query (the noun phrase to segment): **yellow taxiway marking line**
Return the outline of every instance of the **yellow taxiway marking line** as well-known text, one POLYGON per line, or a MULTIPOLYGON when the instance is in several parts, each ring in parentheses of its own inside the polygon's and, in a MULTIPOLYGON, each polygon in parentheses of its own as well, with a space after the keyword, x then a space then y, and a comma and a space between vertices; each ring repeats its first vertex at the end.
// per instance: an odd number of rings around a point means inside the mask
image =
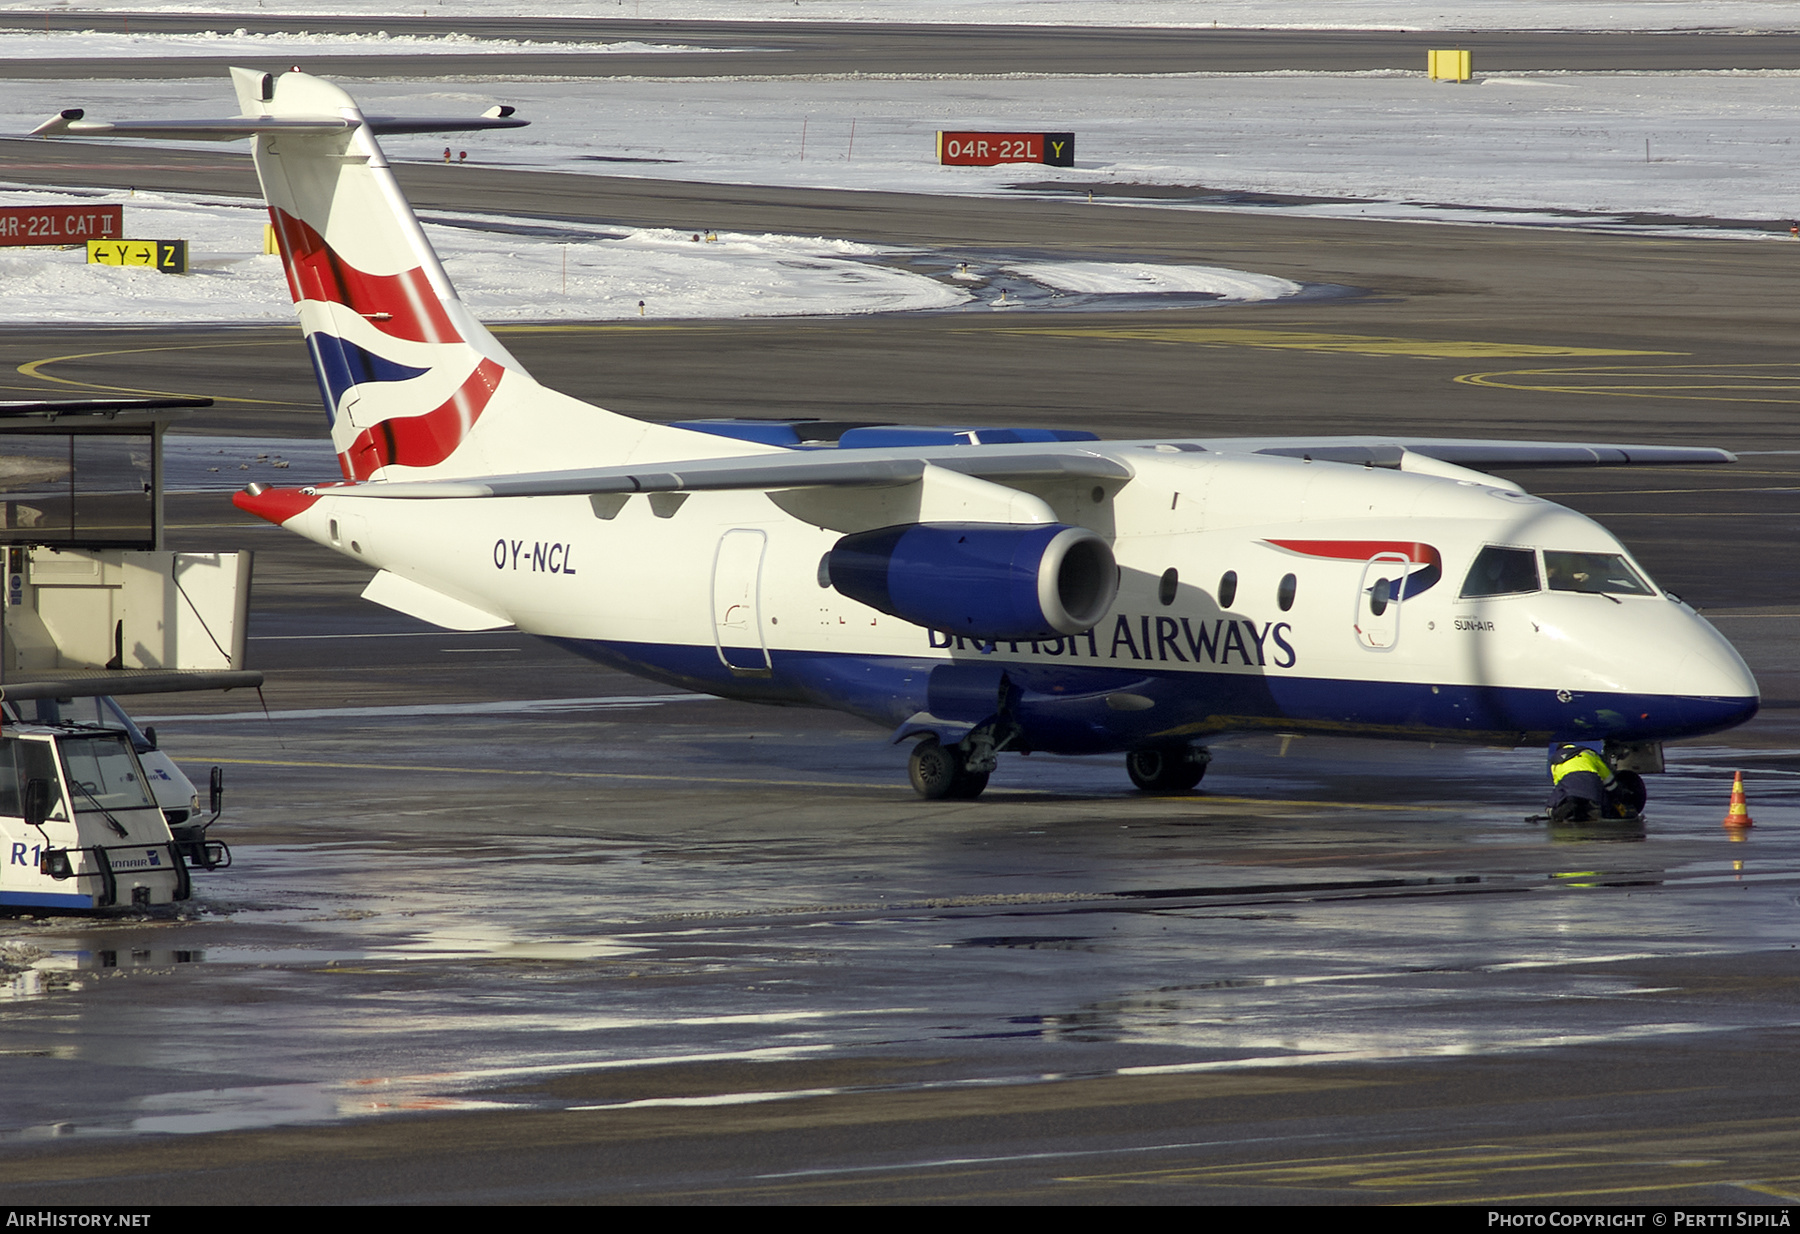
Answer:
POLYGON ((1688 355, 1684 352, 1391 337, 1305 331, 1216 327, 1030 327, 1004 329, 1003 333, 1212 346, 1230 346, 1432 358, 1507 358, 1688 355))
MULTIPOLYGON (((1378 1190, 1457 1187, 1508 1181, 1508 1176, 1540 1172, 1563 1172, 1607 1166, 1621 1151, 1611 1147, 1501 1150, 1497 1147, 1473 1146, 1464 1149, 1422 1150, 1416 1155, 1328 1158, 1317 1161, 1195 1167, 1065 1176, 1058 1181, 1077 1183, 1176 1185, 1244 1185, 1316 1187, 1333 1185, 1378 1190)), ((1719 1160, 1679 1163, 1694 1170, 1711 1170, 1714 1174, 1683 1180, 1661 1177, 1634 1184, 1600 1185, 1450 1199, 1441 1196, 1427 1203, 1518 1203, 1714 1186, 1727 1179, 1747 1186, 1719 1160)))
MULTIPOLYGON (((893 787, 885 782, 846 782, 631 773, 381 764, 238 758, 214 758, 203 760, 222 764, 348 770, 375 770, 453 775, 547 776, 588 779, 725 784, 777 787, 884 789, 893 787)), ((1456 808, 1452 806, 1411 805, 1251 798, 1202 795, 1189 799, 1195 805, 1217 804, 1433 812, 1456 808)), ((1002 794, 1061 795, 1056 789, 998 789, 1002 794)))
POLYGON ((1523 1204, 1535 1202, 1566 1201, 1595 1196, 1619 1196, 1639 1193, 1688 1190, 1725 1184, 1778 1196, 1784 1194, 1743 1179, 1740 1175, 1727 1172, 1721 1176, 1698 1179, 1690 1182, 1674 1182, 1666 1180, 1650 1180, 1638 1185, 1598 1187, 1489 1196, 1448 1201, 1441 1199, 1415 1201, 1416 1204, 1438 1206, 1448 1202, 1467 1205, 1496 1204, 1523 1204))
POLYGON ((1733 496, 1749 493, 1800 493, 1800 486, 1761 487, 1743 488, 1721 486, 1714 488, 1693 488, 1656 490, 1640 489, 1557 491, 1534 490, 1532 495, 1540 497, 1628 496, 1698 494, 1733 496))
MULTIPOLYGON (((1600 396, 1787 404, 1800 403, 1800 366, 1790 363, 1772 362, 1760 364, 1673 365, 1517 370, 1458 375, 1453 379, 1456 383, 1537 393, 1592 394, 1600 396), (1743 391, 1739 394, 1721 393, 1734 390, 1743 391), (1774 397, 1777 391, 1789 397, 1774 397)), ((1689 354, 1685 353, 1639 353, 1644 354, 1689 354)))
POLYGON ((262 399, 249 399, 215 395, 209 396, 173 391, 114 386, 59 377, 42 371, 45 366, 70 361, 145 353, 187 350, 209 350, 219 347, 263 347, 289 344, 271 342, 215 343, 116 349, 43 358, 17 366, 16 372, 35 380, 71 386, 81 389, 144 397, 211 397, 218 402, 277 407, 296 407, 302 405, 262 399))

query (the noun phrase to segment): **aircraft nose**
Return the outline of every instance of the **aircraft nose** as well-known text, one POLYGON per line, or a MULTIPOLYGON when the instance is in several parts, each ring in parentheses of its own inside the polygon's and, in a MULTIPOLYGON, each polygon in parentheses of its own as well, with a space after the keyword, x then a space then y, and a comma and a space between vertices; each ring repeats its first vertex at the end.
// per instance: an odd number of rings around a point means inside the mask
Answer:
POLYGON ((1728 643, 1691 650, 1678 667, 1676 675, 1683 683, 1685 693, 1711 697, 1756 700, 1760 692, 1758 684, 1747 665, 1728 643))
POLYGON ((1760 707, 1760 690, 1753 673, 1733 646, 1712 625, 1690 610, 1688 628, 1683 631, 1677 654, 1668 657, 1664 690, 1679 698, 1680 726, 1694 733, 1715 732, 1734 727, 1755 717, 1760 707))
POLYGON ((1590 597, 1567 596, 1554 612, 1573 655, 1568 662, 1573 677, 1587 686, 1631 702, 1595 722, 1614 725, 1617 736, 1661 740, 1704 735, 1728 729, 1753 718, 1760 705, 1758 684, 1736 649, 1700 615, 1681 603, 1642 600, 1601 607, 1590 597))

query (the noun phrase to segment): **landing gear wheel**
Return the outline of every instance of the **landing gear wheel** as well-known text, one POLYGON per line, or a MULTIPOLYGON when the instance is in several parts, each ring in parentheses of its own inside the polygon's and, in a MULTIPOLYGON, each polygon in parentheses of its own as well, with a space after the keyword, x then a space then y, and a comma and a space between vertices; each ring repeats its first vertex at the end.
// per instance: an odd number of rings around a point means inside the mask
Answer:
POLYGON ((959 774, 955 785, 948 796, 955 799, 971 800, 980 796, 987 786, 990 772, 972 772, 965 770, 959 774))
POLYGON ((1641 775, 1631 771, 1616 772, 1614 790, 1607 795, 1609 803, 1620 819, 1634 819, 1641 816, 1647 802, 1647 788, 1641 775))
POLYGON ((916 792, 925 799, 972 799, 980 795, 988 784, 989 772, 972 772, 966 769, 963 757, 958 750, 942 746, 937 739, 928 737, 915 744, 909 762, 909 775, 916 792))
POLYGON ((1187 747, 1154 747, 1132 751, 1126 757, 1126 769, 1136 788, 1149 793, 1177 793, 1191 790, 1203 779, 1207 764, 1205 760, 1193 758, 1187 747))

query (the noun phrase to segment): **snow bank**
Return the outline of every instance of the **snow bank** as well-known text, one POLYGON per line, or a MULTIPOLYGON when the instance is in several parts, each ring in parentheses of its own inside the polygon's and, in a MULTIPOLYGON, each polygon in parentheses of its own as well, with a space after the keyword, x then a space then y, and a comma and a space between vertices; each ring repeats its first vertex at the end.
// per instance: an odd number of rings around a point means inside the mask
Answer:
MULTIPOLYGON (((467 215, 428 215, 425 228, 459 292, 479 318, 492 322, 634 318, 640 315, 663 319, 916 311, 949 307, 970 299, 968 293, 924 275, 883 263, 891 251, 832 239, 719 233, 713 243, 686 231, 567 228, 565 236, 519 235, 495 228, 543 228, 534 221, 467 215)), ((82 193, 82 202, 122 202, 128 237, 189 240, 189 275, 172 277, 147 268, 87 265, 83 249, 0 248, 0 275, 8 294, 0 299, 0 323, 292 322, 292 304, 278 258, 261 253, 266 214, 260 206, 194 201, 169 194, 82 193)), ((0 205, 69 200, 69 195, 39 190, 0 190, 0 205)))
POLYGON ((1270 300, 1300 293, 1302 285, 1285 279, 1223 268, 1200 266, 1173 266, 1138 263, 1074 262, 1028 262, 1009 264, 1005 268, 1028 279, 1059 290, 1099 295, 1186 294, 1209 294, 1224 300, 1246 302, 1270 300))
POLYGON ((485 38, 453 33, 439 36, 392 35, 384 31, 370 34, 254 33, 239 28, 230 33, 216 31, 187 34, 129 34, 119 30, 46 31, 42 32, 0 31, 0 59, 126 58, 199 56, 290 57, 301 55, 409 55, 507 53, 645 54, 658 53, 704 54, 722 50, 634 41, 568 43, 485 38))

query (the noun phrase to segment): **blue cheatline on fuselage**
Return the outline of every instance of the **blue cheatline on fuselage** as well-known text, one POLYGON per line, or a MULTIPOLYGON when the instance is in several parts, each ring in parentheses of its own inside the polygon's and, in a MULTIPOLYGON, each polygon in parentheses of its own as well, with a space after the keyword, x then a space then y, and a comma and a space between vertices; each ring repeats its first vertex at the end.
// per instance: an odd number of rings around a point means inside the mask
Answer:
POLYGON ((1573 740, 1659 741, 1710 734, 1744 723, 1756 714, 1760 701, 1753 697, 1705 697, 1417 683, 1241 673, 1172 672, 1144 667, 1049 665, 978 654, 954 659, 772 650, 767 674, 734 673, 720 661, 716 647, 549 637, 548 641, 611 667, 701 692, 765 703, 818 706, 843 710, 879 724, 899 726, 921 711, 960 730, 994 717, 1005 687, 1009 713, 1025 733, 1017 748, 1068 754, 1117 752, 1161 740, 1194 739, 1224 732, 1271 729, 1483 744, 1531 745, 1573 740), (1120 695, 1136 696, 1125 710, 1117 706, 1120 695))

